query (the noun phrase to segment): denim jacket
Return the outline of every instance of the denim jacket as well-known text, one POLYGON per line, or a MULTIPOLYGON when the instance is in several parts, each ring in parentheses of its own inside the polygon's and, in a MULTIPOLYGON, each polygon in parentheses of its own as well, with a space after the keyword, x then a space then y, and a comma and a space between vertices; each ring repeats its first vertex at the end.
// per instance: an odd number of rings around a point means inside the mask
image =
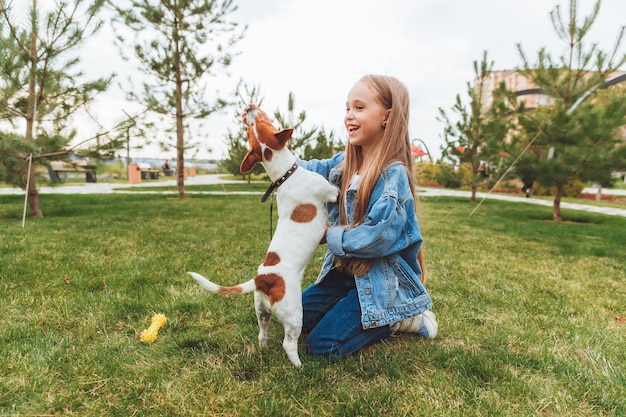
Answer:
MULTIPOLYGON (((422 240, 406 169, 402 164, 389 164, 378 180, 372 193, 365 216, 365 220, 360 226, 348 227, 339 225, 339 203, 328 203, 328 215, 331 226, 327 234, 327 250, 322 268, 316 283, 322 282, 335 263, 335 258, 349 257, 372 258, 373 262, 368 272, 362 276, 356 276, 355 280, 362 313, 361 321, 364 329, 384 326, 418 314, 432 307, 431 299, 420 280, 421 269, 417 260, 417 256, 422 240)), ((336 166, 343 161, 344 153, 339 153, 329 160, 299 161, 300 166, 320 174, 329 180, 331 184, 341 187, 342 168, 336 166)), ((346 198, 349 224, 355 224, 352 216, 358 190, 350 190, 346 198)))

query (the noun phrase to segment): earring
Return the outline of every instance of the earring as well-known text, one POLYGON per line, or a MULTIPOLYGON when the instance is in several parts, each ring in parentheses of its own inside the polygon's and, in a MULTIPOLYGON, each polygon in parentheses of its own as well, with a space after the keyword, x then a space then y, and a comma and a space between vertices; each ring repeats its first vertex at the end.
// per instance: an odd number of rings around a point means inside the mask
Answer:
POLYGON ((383 131, 386 127, 387 123, 385 123, 387 122, 383 123, 382 127, 383 129, 383 131))

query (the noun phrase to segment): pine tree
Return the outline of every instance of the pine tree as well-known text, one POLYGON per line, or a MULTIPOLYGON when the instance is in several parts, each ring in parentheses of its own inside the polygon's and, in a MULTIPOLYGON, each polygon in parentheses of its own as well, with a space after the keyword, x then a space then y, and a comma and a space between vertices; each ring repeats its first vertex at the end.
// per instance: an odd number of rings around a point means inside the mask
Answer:
POLYGON ((290 92, 288 96, 287 105, 287 113, 283 115, 278 108, 274 113, 274 117, 277 123, 277 129, 293 128, 294 132, 291 139, 288 144, 290 150, 299 157, 303 157, 306 146, 315 136, 317 132, 317 127, 313 127, 309 129, 304 129, 304 123, 306 120, 306 113, 304 110, 298 113, 297 117, 295 117, 295 96, 293 92, 290 92))
POLYGON ((323 129, 319 129, 314 146, 310 143, 306 144, 304 151, 303 159, 307 160, 314 159, 325 159, 330 158, 337 153, 345 149, 345 145, 335 138, 334 130, 327 135, 323 129))
MULTIPOLYGON (((0 175, 0 179, 22 187, 28 186, 27 192, 31 217, 42 217, 34 169, 30 170, 30 178, 26 178, 27 159, 32 160, 34 165, 48 165, 50 157, 63 158, 75 151, 68 146, 77 135, 70 118, 76 111, 87 106, 99 92, 106 90, 112 77, 86 82, 80 81, 83 74, 75 68, 80 61, 75 55, 78 46, 101 27, 101 22, 97 17, 104 0, 76 0, 72 2, 58 2, 55 9, 45 14, 41 12, 37 0, 32 0, 27 20, 13 17, 11 3, 0 9, 0 120, 5 120, 15 126, 15 121, 22 120, 25 125, 24 136, 0 132, 0 175)), ((95 146, 111 152, 118 143, 114 141, 104 140, 95 146)))
POLYGON ((127 7, 118 6, 118 2, 108 0, 117 13, 117 21, 134 32, 136 36, 124 36, 128 32, 119 27, 117 40, 122 48, 126 47, 133 52, 148 80, 142 83, 141 91, 131 91, 129 98, 138 100, 146 104, 149 109, 168 120, 174 120, 177 152, 177 182, 180 198, 184 198, 184 153, 191 145, 186 133, 189 129, 188 120, 193 119, 203 119, 229 105, 227 101, 217 96, 212 100, 206 100, 206 78, 215 75, 217 70, 229 67, 234 54, 232 50, 238 41, 243 38, 245 30, 239 31, 238 24, 227 20, 228 15, 237 9, 232 0, 132 0, 127 7))
POLYGON ((612 93, 603 105, 591 99, 596 91, 607 83, 613 73, 626 63, 626 55, 621 48, 624 31, 624 25, 620 30, 616 41, 609 53, 601 51, 597 44, 585 45, 585 39, 600 10, 600 0, 596 2, 590 15, 579 22, 577 0, 569 0, 568 16, 563 15, 561 7, 557 6, 550 13, 552 24, 558 36, 567 46, 567 53, 555 60, 544 47, 539 50, 536 63, 531 65, 519 43, 517 47, 524 65, 518 70, 539 88, 550 99, 551 103, 522 114, 519 120, 524 134, 517 138, 517 154, 522 156, 517 169, 546 187, 554 187, 553 218, 560 223, 563 219, 559 205, 566 186, 577 181, 594 181, 605 182, 607 173, 619 168, 623 169, 626 162, 624 142, 615 131, 626 123, 626 95, 612 93), (530 150, 523 155, 525 149, 530 150))
POLYGON ((442 150, 443 154, 451 159, 456 159, 461 164, 469 164, 471 175, 468 183, 472 190, 471 201, 476 201, 477 186, 488 177, 489 167, 494 165, 501 149, 505 144, 505 137, 510 127, 506 102, 511 100, 511 94, 502 85, 491 92, 490 84, 490 73, 493 67, 493 62, 488 62, 486 50, 481 62, 474 61, 474 68, 475 78, 473 83, 467 83, 468 105, 464 104, 460 96, 456 95, 456 102, 452 109, 456 116, 457 120, 453 122, 444 109, 440 108, 440 115, 438 119, 444 123, 444 139, 446 143, 442 150), (486 103, 485 96, 492 92, 491 103, 486 103))

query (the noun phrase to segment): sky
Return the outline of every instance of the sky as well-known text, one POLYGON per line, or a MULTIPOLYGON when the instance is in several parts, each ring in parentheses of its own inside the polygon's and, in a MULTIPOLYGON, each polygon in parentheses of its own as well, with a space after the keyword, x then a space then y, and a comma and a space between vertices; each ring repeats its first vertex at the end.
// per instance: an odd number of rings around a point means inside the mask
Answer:
MULTIPOLYGON (((240 52, 228 69, 231 76, 208 80, 207 96, 218 90, 223 94, 230 94, 239 80, 260 87, 264 108, 269 114, 278 109, 286 113, 288 93, 294 92, 296 112, 306 111, 306 127, 318 126, 331 131, 343 142, 346 138, 343 123, 346 94, 362 75, 372 73, 396 76, 408 87, 411 102, 410 135, 425 144, 435 158, 441 153, 443 125, 437 118, 441 107, 449 113, 458 94, 467 102, 467 85, 474 77, 473 61, 480 61, 485 50, 495 70, 513 69, 522 63, 516 44, 520 44, 531 62, 536 62, 537 52, 543 46, 556 58, 567 52, 567 45, 556 36, 548 13, 559 3, 567 16, 568 2, 564 0, 280 0, 233 0, 239 9, 230 18, 248 27, 246 37, 234 48, 240 52)), ((137 86, 142 80, 129 65, 121 60, 118 49, 110 43, 111 29, 106 26, 100 34, 86 44, 81 54, 85 75, 102 76, 114 71, 119 74, 118 81, 128 86, 127 77, 137 86)), ((626 0, 603 0, 599 15, 587 38, 587 42, 597 42, 602 50, 607 51, 613 47, 621 26, 626 25, 626 0)), ((226 151, 225 133, 241 121, 231 111, 213 115, 206 121, 202 148, 198 157, 222 159, 226 151)), ((116 87, 99 98, 92 111, 103 121, 111 123, 122 119, 122 110, 131 111, 134 105, 125 101, 123 91, 116 87)), ((131 151, 131 155, 158 158, 175 156, 175 151, 163 153, 156 148, 139 151, 131 151)), ((588 15, 595 0, 578 0, 580 18, 588 15)), ((626 52, 626 38, 620 51, 626 52)))

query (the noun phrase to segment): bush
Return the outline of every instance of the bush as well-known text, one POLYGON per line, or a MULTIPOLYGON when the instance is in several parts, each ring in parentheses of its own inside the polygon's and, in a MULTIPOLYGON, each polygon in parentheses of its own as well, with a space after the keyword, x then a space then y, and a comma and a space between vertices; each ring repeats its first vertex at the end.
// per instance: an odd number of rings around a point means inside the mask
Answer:
MULTIPOLYGON (((578 197, 584 188, 585 187, 584 183, 577 179, 569 182, 565 185, 564 190, 563 197, 578 197)), ((534 182, 531 193, 537 196, 556 196, 556 187, 546 187, 534 182)))
POLYGON ((118 160, 112 163, 98 163, 97 170, 98 174, 100 175, 100 179, 105 180, 110 180, 127 179, 128 176, 127 171, 127 166, 125 162, 121 160, 118 160))
POLYGON ((435 175, 436 182, 446 188, 460 188, 462 184, 463 180, 463 170, 455 171, 453 166, 447 165, 442 165, 439 171, 435 175))
POLYGON ((431 163, 420 162, 415 165, 415 173, 418 185, 426 186, 431 185, 439 185, 436 178, 441 169, 439 165, 431 163))

